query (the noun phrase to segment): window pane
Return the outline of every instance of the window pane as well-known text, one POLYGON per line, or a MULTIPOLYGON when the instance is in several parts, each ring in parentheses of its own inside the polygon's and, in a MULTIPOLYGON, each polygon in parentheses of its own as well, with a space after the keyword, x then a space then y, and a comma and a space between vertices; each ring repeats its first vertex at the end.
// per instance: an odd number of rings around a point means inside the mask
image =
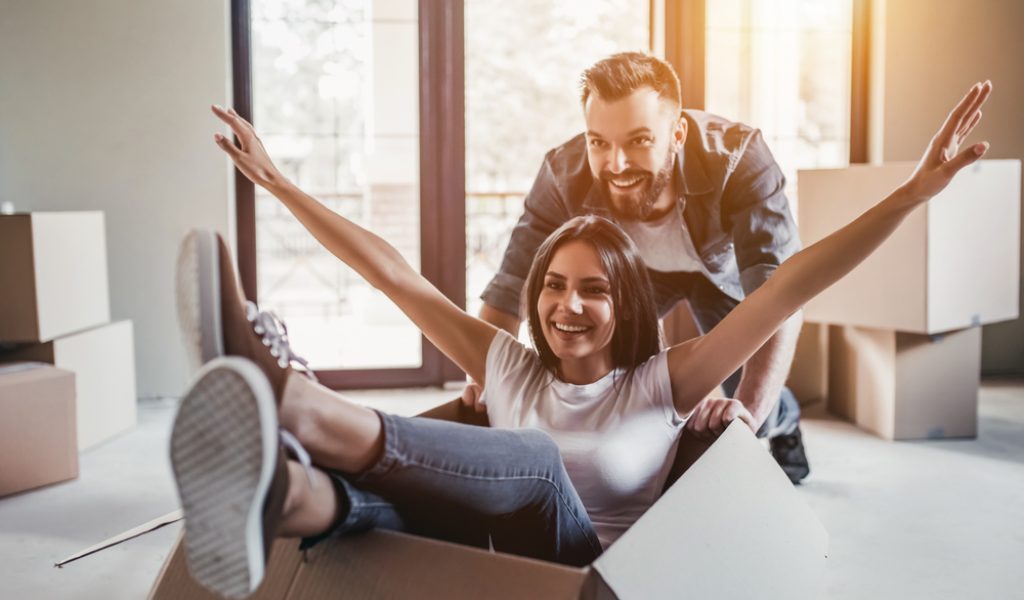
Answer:
POLYGON ((787 193, 792 203, 792 214, 797 215, 796 170, 803 168, 846 166, 849 159, 849 142, 852 23, 852 0, 716 0, 707 3, 706 106, 709 111, 761 129, 769 146, 787 178, 787 193))
POLYGON ((522 204, 546 152, 584 130, 577 80, 584 69, 606 56, 619 51, 647 51, 649 47, 649 0, 569 0, 554 2, 547 0, 465 0, 465 29, 467 240, 467 310, 476 315, 481 305, 479 294, 497 271, 512 229, 522 210, 522 204))
MULTIPOLYGON (((418 23, 417 0, 252 0, 254 122, 270 153, 287 177, 337 212, 385 237, 418 269, 420 254, 419 223, 418 23)), ((388 300, 322 247, 277 200, 257 187, 256 208, 257 279, 260 304, 277 312, 287 323, 295 347, 318 369, 420 367, 420 333, 388 300)))

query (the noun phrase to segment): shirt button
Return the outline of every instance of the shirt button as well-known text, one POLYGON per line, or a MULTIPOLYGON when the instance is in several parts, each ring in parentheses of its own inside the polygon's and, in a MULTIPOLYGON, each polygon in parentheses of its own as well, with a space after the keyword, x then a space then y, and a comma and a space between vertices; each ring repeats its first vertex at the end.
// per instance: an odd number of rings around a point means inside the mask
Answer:
POLYGON ((726 247, 729 249, 732 249, 734 246, 734 244, 730 242, 731 243, 728 243, 726 247))

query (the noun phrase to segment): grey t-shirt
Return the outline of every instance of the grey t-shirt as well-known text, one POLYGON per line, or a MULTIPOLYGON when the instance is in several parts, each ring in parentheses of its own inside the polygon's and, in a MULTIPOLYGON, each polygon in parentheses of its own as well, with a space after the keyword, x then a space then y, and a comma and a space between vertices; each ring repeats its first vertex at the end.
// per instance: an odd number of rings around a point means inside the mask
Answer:
POLYGON ((653 221, 624 221, 619 224, 635 243, 646 266, 650 269, 665 272, 688 272, 699 273, 703 272, 703 267, 688 231, 683 221, 681 206, 677 203, 662 217, 653 221))

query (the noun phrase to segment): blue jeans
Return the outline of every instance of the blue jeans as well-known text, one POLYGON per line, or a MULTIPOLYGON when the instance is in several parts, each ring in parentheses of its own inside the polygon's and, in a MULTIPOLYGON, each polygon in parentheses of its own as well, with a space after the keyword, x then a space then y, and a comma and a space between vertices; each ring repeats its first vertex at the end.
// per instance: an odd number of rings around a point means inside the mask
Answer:
POLYGON ((574 566, 586 566, 601 553, 601 547, 588 515, 566 473, 557 445, 546 433, 533 429, 509 430, 484 428, 425 418, 406 418, 379 413, 383 428, 384 451, 374 466, 356 476, 329 470, 342 509, 336 525, 320 535, 303 540, 303 549, 330 537, 353 534, 375 528, 403 531, 439 539, 487 548, 488 539, 496 550, 574 566))

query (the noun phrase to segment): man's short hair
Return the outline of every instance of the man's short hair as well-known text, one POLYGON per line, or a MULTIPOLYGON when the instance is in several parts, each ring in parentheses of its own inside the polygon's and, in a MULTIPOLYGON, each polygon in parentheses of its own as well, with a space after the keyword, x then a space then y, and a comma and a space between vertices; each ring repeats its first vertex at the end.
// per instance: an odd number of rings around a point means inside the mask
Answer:
POLYGON ((625 52, 612 55, 597 62, 582 73, 580 81, 581 93, 581 101, 584 107, 592 94, 606 101, 615 101, 626 97, 641 88, 648 87, 656 91, 659 97, 681 109, 681 87, 679 79, 673 67, 668 63, 655 57, 639 52, 625 52))

